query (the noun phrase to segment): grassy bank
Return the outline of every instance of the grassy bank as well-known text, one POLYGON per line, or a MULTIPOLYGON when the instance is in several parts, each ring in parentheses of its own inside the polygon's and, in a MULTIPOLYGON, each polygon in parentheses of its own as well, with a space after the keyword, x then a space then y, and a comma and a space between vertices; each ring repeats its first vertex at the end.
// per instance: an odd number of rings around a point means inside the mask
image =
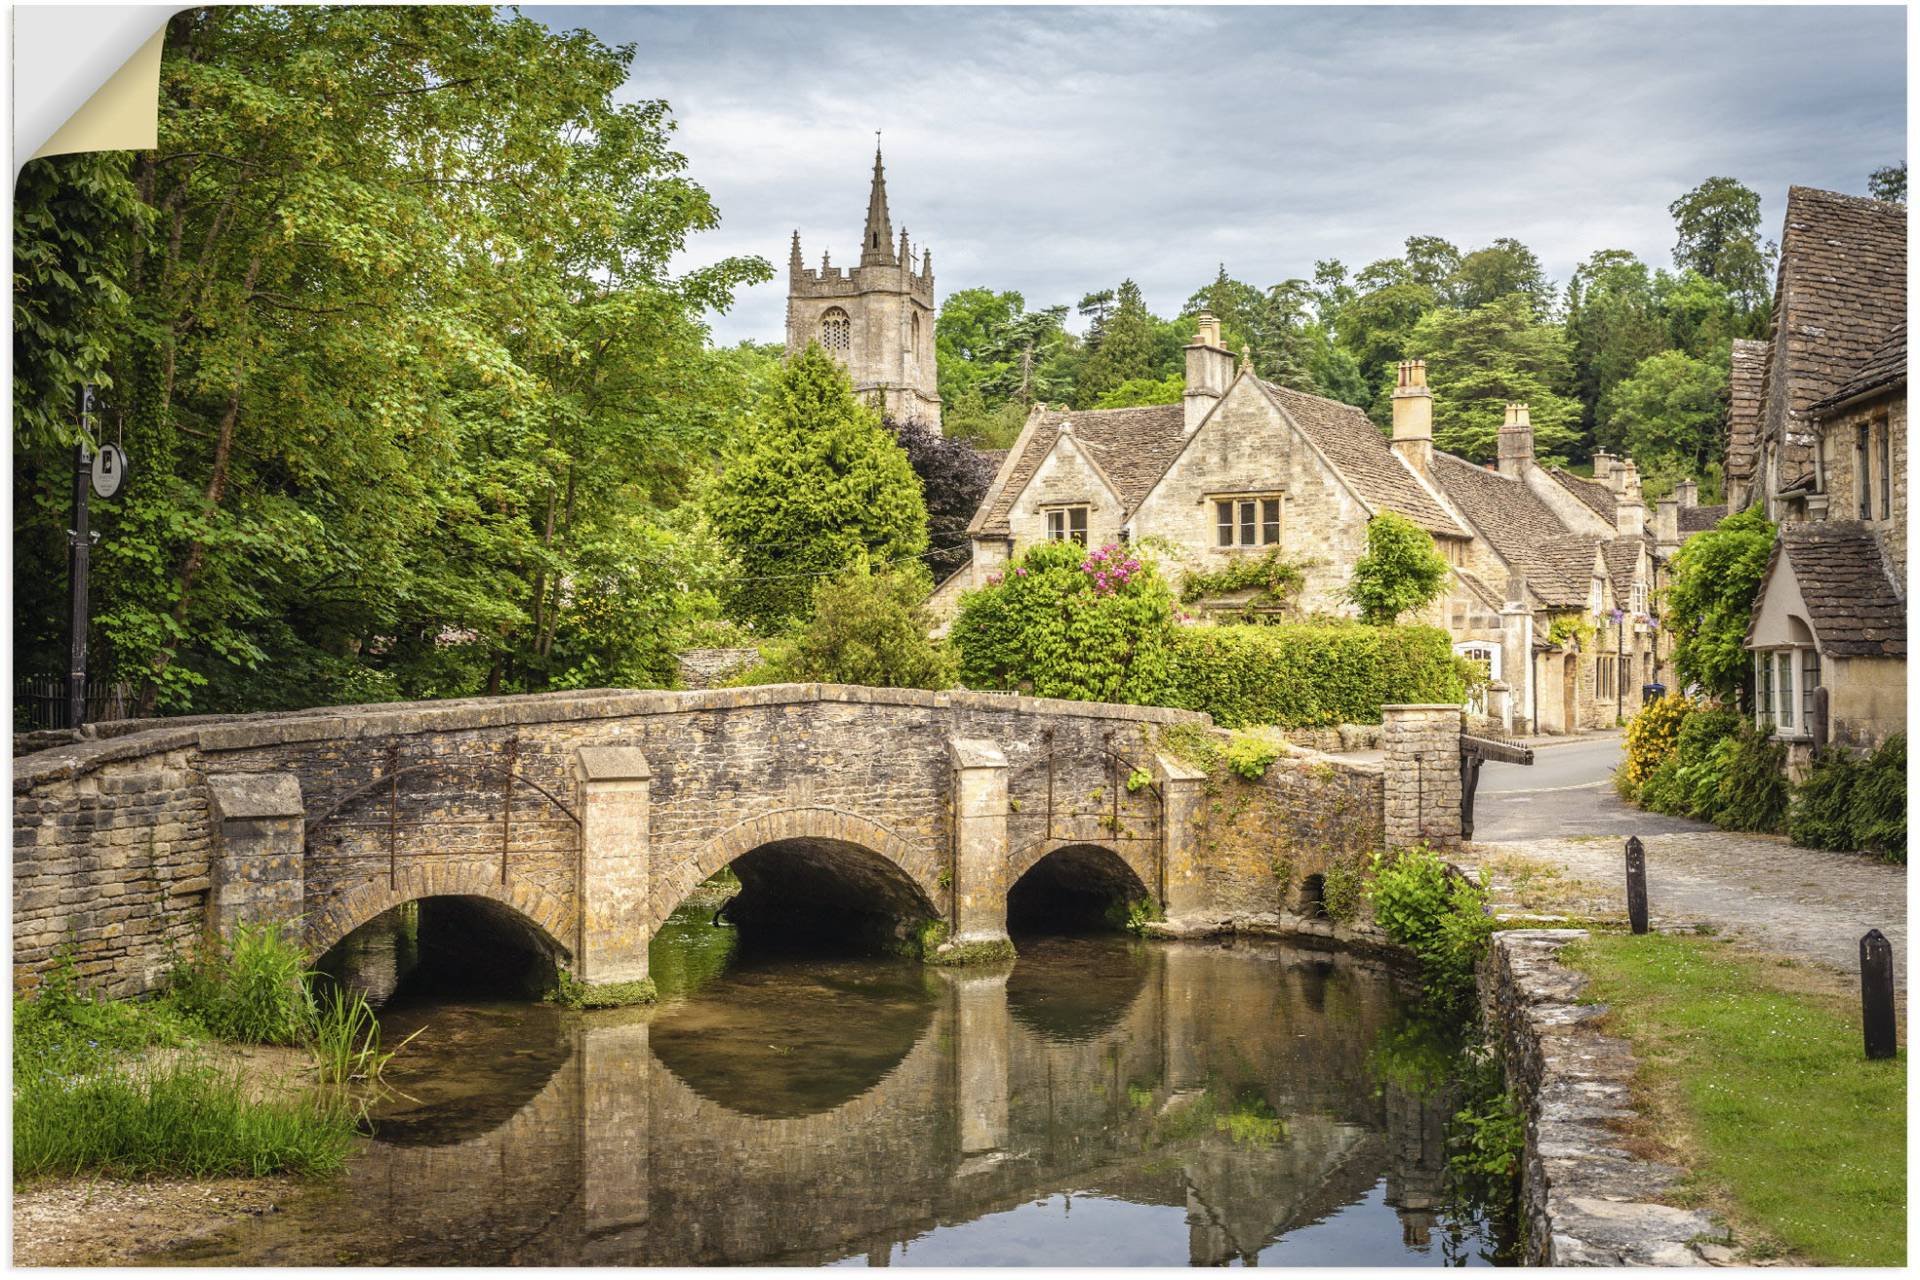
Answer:
POLYGON ((1795 980, 1796 970, 1705 937, 1598 933, 1568 948, 1563 958, 1592 979, 1590 998, 1609 1005, 1608 1029, 1630 1041, 1641 1064, 1636 1083, 1645 1128, 1636 1135, 1654 1155, 1694 1171, 1693 1188, 1703 1202, 1729 1216, 1739 1244, 1758 1257, 1783 1253, 1826 1265, 1902 1265, 1906 1259, 1906 1058, 1869 1063, 1863 1055, 1858 1002, 1795 980))
POLYGON ((375 1079, 389 1054, 380 1050, 377 1024, 359 997, 314 997, 307 986, 303 957, 274 931, 264 929, 179 967, 164 997, 140 1001, 104 1001, 78 988, 70 962, 51 972, 30 998, 16 998, 13 1007, 13 1148, 15 1181, 100 1174, 122 1178, 317 1175, 341 1168, 352 1148, 361 1112, 349 1082, 375 1079), (261 1078, 240 1065, 234 1044, 298 1045, 312 1061, 296 1078, 261 1078))

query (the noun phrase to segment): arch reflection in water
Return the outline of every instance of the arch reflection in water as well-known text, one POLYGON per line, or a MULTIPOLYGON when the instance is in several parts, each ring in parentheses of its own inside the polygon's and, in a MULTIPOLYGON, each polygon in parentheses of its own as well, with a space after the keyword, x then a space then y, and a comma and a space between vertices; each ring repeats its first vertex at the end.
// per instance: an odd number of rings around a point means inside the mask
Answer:
MULTIPOLYGON (((1268 947, 1116 943, 1097 960, 1073 953, 1096 942, 1062 940, 1027 951, 1010 969, 953 972, 841 961, 727 971, 692 996, 649 1014, 600 1015, 568 1021, 566 1061, 511 1120, 455 1144, 427 1147, 375 1142, 338 1188, 175 1260, 694 1264, 840 1261, 1097 1264, 1312 1260, 1401 1264, 1443 1261, 1433 1241, 1450 1099, 1408 1088, 1409 1073, 1379 1069, 1377 1048, 1404 1027, 1401 1007, 1385 974, 1358 959, 1268 947), (1124 961, 1125 971, 1068 1008, 1051 994, 1124 961)), ((520 1042, 514 1027, 500 1027, 501 1048, 520 1042)), ((488 1050, 469 1039, 459 1051, 475 1058, 488 1050)))

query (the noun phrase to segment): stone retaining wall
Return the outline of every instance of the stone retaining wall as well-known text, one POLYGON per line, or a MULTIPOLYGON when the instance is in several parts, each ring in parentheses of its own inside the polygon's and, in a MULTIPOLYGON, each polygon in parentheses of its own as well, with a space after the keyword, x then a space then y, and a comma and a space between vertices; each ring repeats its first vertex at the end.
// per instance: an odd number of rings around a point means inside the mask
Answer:
POLYGON ((1521 1210, 1526 1264, 1564 1266, 1696 1265, 1733 1260, 1723 1228, 1706 1213, 1660 1203, 1683 1171, 1638 1158, 1620 1146, 1620 1128, 1633 1117, 1629 1087, 1636 1063, 1626 1042, 1602 1033, 1593 1023, 1605 1006, 1579 1003, 1586 978, 1559 963, 1559 950, 1587 933, 1577 928, 1496 932, 1481 974, 1482 1017, 1504 1056, 1509 1084, 1521 1092, 1527 1115, 1521 1210))

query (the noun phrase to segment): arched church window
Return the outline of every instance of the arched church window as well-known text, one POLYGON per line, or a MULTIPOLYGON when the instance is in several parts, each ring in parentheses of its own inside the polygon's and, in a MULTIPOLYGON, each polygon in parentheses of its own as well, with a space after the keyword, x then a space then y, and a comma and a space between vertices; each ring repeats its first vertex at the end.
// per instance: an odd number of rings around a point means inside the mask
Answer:
POLYGON ((820 342, 826 350, 844 352, 850 348, 851 326, 848 314, 842 308, 834 307, 823 313, 820 325, 820 342))
POLYGON ((920 314, 916 311, 911 314, 911 338, 909 351, 912 362, 917 366, 920 360, 922 336, 920 314))

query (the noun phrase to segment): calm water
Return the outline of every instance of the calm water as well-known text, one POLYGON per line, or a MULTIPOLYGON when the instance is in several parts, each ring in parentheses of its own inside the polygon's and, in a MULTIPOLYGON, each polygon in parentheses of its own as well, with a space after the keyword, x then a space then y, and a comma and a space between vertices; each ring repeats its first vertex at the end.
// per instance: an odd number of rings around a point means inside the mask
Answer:
MULTIPOLYGON (((1010 971, 953 973, 882 959, 754 958, 734 954, 734 935, 691 910, 655 944, 663 1001, 651 1011, 578 1015, 521 1003, 396 998, 384 1015, 391 1039, 426 1028, 389 1070, 395 1094, 375 1110, 377 1135, 341 1178, 295 1196, 281 1211, 155 1261, 180 1263, 1070 1265, 1183 1264, 1480 1265, 1490 1251, 1484 1223, 1444 1204, 1446 1093, 1419 1087, 1440 1058, 1412 1024, 1388 975, 1360 959, 1266 946, 1138 943, 1122 938, 1033 939, 1010 971)), ((391 948, 367 943, 367 967, 392 990, 391 948)))

